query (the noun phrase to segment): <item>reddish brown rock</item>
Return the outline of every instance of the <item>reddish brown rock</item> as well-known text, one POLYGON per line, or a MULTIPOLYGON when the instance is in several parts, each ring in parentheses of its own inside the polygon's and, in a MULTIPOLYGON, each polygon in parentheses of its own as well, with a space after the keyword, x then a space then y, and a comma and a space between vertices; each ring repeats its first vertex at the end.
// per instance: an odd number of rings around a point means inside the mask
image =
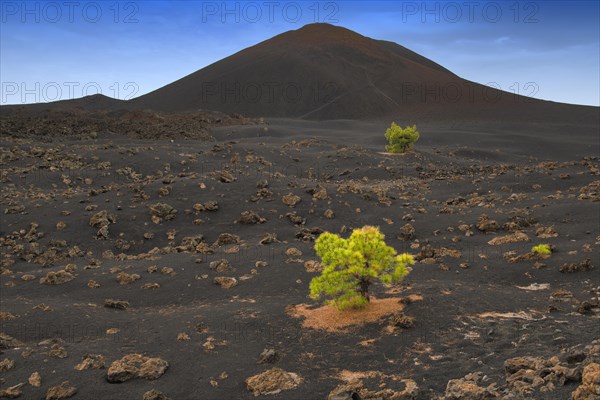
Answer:
POLYGON ((283 196, 282 198, 282 202, 286 205, 292 207, 293 207, 298 204, 301 200, 301 198, 293 193, 289 193, 289 194, 283 196))
POLYGON ((153 223, 159 223, 165 220, 170 220, 174 219, 178 211, 167 203, 157 203, 149 207, 149 208, 153 223))
POLYGON ((591 363, 584 367, 582 375, 582 383, 572 394, 572 400, 600 400, 600 364, 596 363, 591 363))
POLYGON ((240 216, 240 220, 237 220, 238 223, 250 225, 255 224, 261 224, 267 221, 267 220, 256 213, 252 211, 243 211, 240 216))
POLYGON ((41 375, 37 372, 33 372, 28 379, 29 384, 34 387, 40 387, 42 383, 41 375))
POLYGON ((562 265, 559 269, 561 273, 569 273, 592 270, 593 266, 590 259, 586 259, 578 263, 566 263, 562 265))
POLYGON ((143 356, 140 354, 129 354, 118 360, 114 361, 109 368, 107 372, 107 380, 112 383, 118 383, 137 378, 151 380, 155 380, 159 378, 165 373, 169 366, 168 362, 160 358, 152 358, 143 356))
POLYGON ((15 364, 14 360, 7 358, 6 358, 1 361, 0 362, 0 372, 5 372, 14 368, 14 364, 15 364))
POLYGON ((105 357, 100 354, 88 354, 84 356, 82 361, 73 368, 80 371, 82 370, 93 369, 100 369, 105 368, 105 357))
POLYGON ((59 400, 69 398, 74 396, 77 392, 77 388, 71 385, 69 381, 64 381, 59 385, 49 388, 46 395, 46 400, 59 400))
POLYGON ((213 245, 213 247, 218 247, 229 244, 239 244, 241 241, 240 237, 237 235, 229 233, 221 233, 218 238, 213 245))
POLYGON ((508 235, 496 237, 487 242, 491 245, 502 245, 511 243, 522 242, 529 242, 530 238, 524 233, 520 231, 517 231, 513 233, 508 235))
POLYGON ((477 229, 483 232, 494 232, 499 229, 499 225, 496 220, 489 219, 487 215, 483 214, 479 218, 476 224, 477 229))
POLYGON ((51 271, 47 273, 45 277, 40 278, 40 283, 48 285, 56 285, 63 284, 72 280, 76 277, 72 274, 64 270, 60 270, 55 272, 51 271))
POLYGON ((163 393, 155 389, 151 389, 153 390, 148 391, 143 394, 143 396, 142 400, 170 400, 170 398, 163 393))
POLYGON ((117 274, 116 278, 121 285, 124 285, 129 284, 138 280, 142 277, 138 274, 128 274, 124 272, 121 272, 117 274))
POLYGON ((416 230, 415 229, 411 224, 408 223, 406 224, 400 228, 400 231, 398 235, 398 238, 407 241, 414 239, 416 230))
POLYGON ((323 268, 322 264, 315 260, 309 260, 304 263, 304 267, 307 272, 316 273, 316 272, 320 272, 324 269, 323 268))
POLYGON ((220 276, 214 278, 214 282, 215 284, 220 286, 225 289, 228 289, 238 285, 238 283, 236 278, 232 277, 220 276))
POLYGON ((297 374, 285 371, 279 368, 273 368, 260 374, 247 378, 245 381, 247 389, 256 396, 277 394, 283 391, 293 389, 303 383, 303 378, 297 374))
POLYGON ((450 380, 447 384, 443 399, 444 400, 482 400, 495 399, 500 397, 500 395, 496 389, 494 382, 486 386, 482 386, 483 382, 483 373, 472 373, 467 375, 463 378, 450 380))
POLYGON ((221 259, 219 260, 213 261, 209 263, 209 268, 217 272, 222 273, 230 271, 233 269, 227 259, 221 259))
POLYGON ((9 387, 5 389, 0 389, 0 398, 7 398, 11 399, 20 397, 22 394, 22 387, 25 386, 25 383, 19 383, 19 384, 9 387))
POLYGON ((504 366, 507 383, 510 389, 518 393, 530 395, 534 390, 547 391, 554 390, 555 387, 565 385, 568 381, 575 382, 581 380, 581 371, 577 368, 568 368, 560 363, 558 357, 554 357, 547 359, 540 357, 525 356, 512 358, 505 361, 504 366))
POLYGON ((104 303, 104 307, 108 308, 112 308, 116 309, 123 310, 127 309, 130 305, 128 301, 110 299, 106 299, 104 303))

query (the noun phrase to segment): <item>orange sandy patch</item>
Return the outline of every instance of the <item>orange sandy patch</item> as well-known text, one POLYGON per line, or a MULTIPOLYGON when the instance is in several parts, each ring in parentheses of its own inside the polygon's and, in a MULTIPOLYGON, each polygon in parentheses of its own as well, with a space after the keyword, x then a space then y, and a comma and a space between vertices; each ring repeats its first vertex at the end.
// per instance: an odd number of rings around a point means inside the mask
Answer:
MULTIPOLYGON (((352 309, 341 311, 331 305, 327 305, 316 308, 309 308, 311 305, 303 304, 296 305, 290 313, 295 318, 304 317, 303 326, 307 328, 317 329, 332 332, 342 331, 351 326, 358 326, 376 322, 386 316, 394 313, 403 310, 404 306, 401 302, 402 298, 390 298, 380 299, 372 298, 369 305, 360 309, 352 309)), ((414 295, 413 301, 422 299, 422 296, 414 295)))
POLYGON ((378 371, 355 371, 343 370, 337 374, 337 378, 347 384, 353 385, 356 391, 366 394, 366 398, 405 399, 414 398, 418 389, 416 382, 411 379, 405 379, 401 376, 392 374, 388 375, 378 371), (362 380, 367 378, 379 380, 379 386, 383 390, 376 392, 370 391, 363 386, 362 380), (392 381, 404 383, 405 388, 400 392, 394 392, 389 389, 385 389, 392 381))

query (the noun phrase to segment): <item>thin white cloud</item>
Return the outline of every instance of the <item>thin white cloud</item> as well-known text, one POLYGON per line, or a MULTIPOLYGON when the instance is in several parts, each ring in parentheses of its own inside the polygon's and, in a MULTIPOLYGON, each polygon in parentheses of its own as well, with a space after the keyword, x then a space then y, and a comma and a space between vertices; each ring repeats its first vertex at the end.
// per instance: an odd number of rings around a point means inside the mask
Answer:
POLYGON ((494 43, 499 44, 503 44, 513 42, 513 41, 510 37, 506 36, 502 36, 494 40, 494 43))

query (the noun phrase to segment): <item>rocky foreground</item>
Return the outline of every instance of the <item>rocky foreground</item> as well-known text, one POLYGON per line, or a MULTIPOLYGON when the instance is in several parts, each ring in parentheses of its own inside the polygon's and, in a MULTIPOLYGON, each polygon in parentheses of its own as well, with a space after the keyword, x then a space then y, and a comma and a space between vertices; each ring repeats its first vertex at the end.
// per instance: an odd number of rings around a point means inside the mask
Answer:
POLYGON ((365 143, 363 129, 348 129, 344 142, 316 126, 310 134, 281 122, 251 125, 206 131, 209 136, 152 140, 143 135, 117 135, 110 129, 77 137, 67 134, 40 140, 25 127, 1 141, 1 223, 0 398, 248 399, 263 395, 275 399, 600 399, 600 279, 598 275, 600 177, 599 160, 591 146, 588 155, 540 153, 533 158, 504 151, 500 136, 485 144, 455 136, 457 144, 436 145, 447 133, 428 132, 415 150, 402 156, 383 155, 381 142, 365 143), (380 313, 334 315, 308 299, 308 283, 322 269, 313 249, 314 239, 325 230, 348 236, 353 227, 379 225, 389 245, 415 255, 418 262, 402 284, 373 288, 380 313), (543 242, 553 248, 550 256, 535 254, 530 248, 543 242))

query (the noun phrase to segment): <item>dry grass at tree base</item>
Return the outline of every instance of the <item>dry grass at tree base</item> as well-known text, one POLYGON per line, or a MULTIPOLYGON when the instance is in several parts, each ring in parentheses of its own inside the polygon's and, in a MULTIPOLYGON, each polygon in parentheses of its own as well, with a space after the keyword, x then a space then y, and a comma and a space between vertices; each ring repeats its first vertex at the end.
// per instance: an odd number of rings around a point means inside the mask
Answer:
MULTIPOLYGON (((402 298, 389 298, 379 299, 371 297, 370 302, 365 308, 351 309, 340 311, 335 306, 327 305, 312 309, 310 304, 299 304, 294 307, 290 314, 294 318, 304 318, 302 323, 303 327, 312 329, 323 330, 330 332, 345 332, 349 327, 356 326, 360 326, 378 321, 385 317, 401 311, 404 309, 406 301, 402 298)), ((418 295, 411 295, 407 297, 410 302, 422 300, 422 296, 418 295)))

